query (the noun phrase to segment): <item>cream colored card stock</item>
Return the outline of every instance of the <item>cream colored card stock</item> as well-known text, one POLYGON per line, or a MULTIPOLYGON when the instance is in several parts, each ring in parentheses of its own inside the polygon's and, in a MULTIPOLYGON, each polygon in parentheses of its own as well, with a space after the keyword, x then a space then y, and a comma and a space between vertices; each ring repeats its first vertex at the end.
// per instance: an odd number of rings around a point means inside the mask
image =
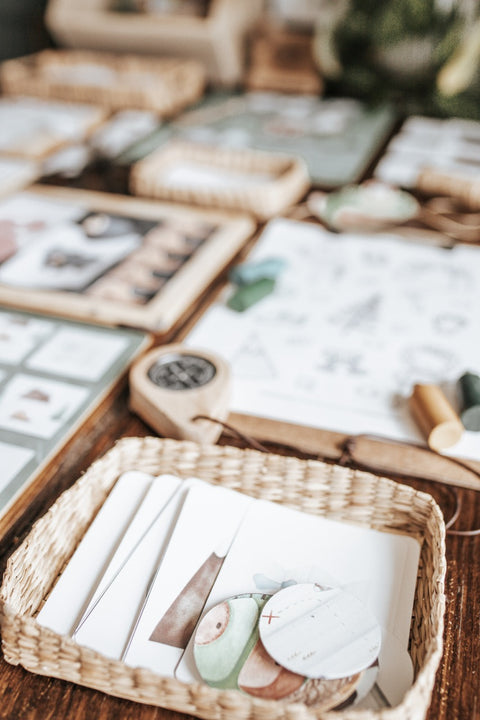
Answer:
POLYGON ((38 622, 60 634, 70 634, 89 603, 92 593, 103 574, 117 545, 131 522, 152 480, 152 476, 140 472, 132 471, 121 476, 100 510, 59 579, 37 618, 38 622))

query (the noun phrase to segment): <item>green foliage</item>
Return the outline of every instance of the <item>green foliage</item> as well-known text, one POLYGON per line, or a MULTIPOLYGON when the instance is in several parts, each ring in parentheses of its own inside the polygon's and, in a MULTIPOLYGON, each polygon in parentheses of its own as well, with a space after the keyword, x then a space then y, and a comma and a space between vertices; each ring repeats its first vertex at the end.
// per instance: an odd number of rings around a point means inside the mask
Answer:
POLYGON ((351 0, 346 16, 340 21, 333 34, 333 43, 343 70, 341 77, 331 86, 338 92, 344 92, 365 98, 372 101, 392 100, 414 112, 426 112, 443 115, 453 107, 458 114, 480 118, 480 89, 473 88, 458 98, 444 98, 439 95, 436 86, 437 73, 457 49, 463 38, 466 27, 460 0, 448 10, 442 10, 437 0, 351 0), (402 48, 408 56, 402 63, 402 48), (384 61, 390 52, 389 62, 384 61), (394 63, 398 54, 397 68, 394 63))

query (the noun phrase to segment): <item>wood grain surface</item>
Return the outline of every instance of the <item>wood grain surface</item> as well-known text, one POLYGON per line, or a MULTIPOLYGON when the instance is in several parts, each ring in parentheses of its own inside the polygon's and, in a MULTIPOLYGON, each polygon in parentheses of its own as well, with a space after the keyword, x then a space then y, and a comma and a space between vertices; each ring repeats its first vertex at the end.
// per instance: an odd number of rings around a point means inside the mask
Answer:
MULTIPOLYGON (((448 566, 446 588, 447 595, 444 656, 438 672, 428 720, 473 720, 480 717, 480 675, 478 666, 480 629, 480 537, 465 538, 449 536, 447 540, 447 560, 448 566)), ((81 718, 91 720, 173 720, 184 716, 177 713, 116 698, 66 682, 32 674, 19 667, 10 666, 0 657, 0 718, 12 720, 81 718)), ((61 492, 72 484, 94 459, 104 454, 119 437, 153 434, 151 430, 127 409, 127 390, 124 391, 104 407, 104 415, 78 439, 45 478, 44 490, 37 496, 34 505, 10 535, 3 540, 0 550, 0 569, 3 573, 7 557, 19 545, 35 519, 41 516, 61 492)), ((462 504, 461 516, 454 527, 468 529, 480 524, 480 493, 464 488, 455 489, 437 482, 401 480, 432 494, 448 519, 454 513, 456 492, 462 504)), ((240 444, 226 435, 222 435, 220 443, 240 444)), ((292 450, 277 446, 274 451, 284 454, 293 454, 292 450)))

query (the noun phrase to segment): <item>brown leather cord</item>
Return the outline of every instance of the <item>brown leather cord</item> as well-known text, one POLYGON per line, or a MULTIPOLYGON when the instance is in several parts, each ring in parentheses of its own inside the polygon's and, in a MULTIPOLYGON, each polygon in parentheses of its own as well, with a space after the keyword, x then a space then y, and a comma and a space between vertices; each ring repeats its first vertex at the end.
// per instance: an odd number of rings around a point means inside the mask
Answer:
POLYGON ((222 427, 230 432, 239 439, 243 441, 252 448, 261 452, 267 453, 270 452, 266 447, 251 437, 246 435, 230 424, 216 418, 199 414, 190 419, 193 421, 206 420, 221 425, 222 427))
MULTIPOLYGON (((343 445, 340 459, 321 456, 315 456, 320 460, 334 462, 342 466, 353 465, 358 469, 373 473, 386 472, 386 470, 373 464, 360 462, 355 459, 354 452, 359 439, 370 439, 375 441, 386 442, 386 438, 371 434, 360 434, 347 437, 343 445)), ((216 418, 204 415, 196 415, 191 421, 206 420, 220 425, 250 447, 261 452, 268 453, 272 451, 264 442, 261 443, 240 431, 230 424, 216 418)), ((452 516, 445 524, 447 534, 466 537, 472 537, 480 535, 480 528, 469 530, 456 530, 450 529, 461 515, 461 502, 456 489, 443 484, 443 487, 453 494, 455 499, 455 510, 452 516)), ((438 456, 445 460, 465 469, 480 479, 480 472, 473 468, 467 463, 459 459, 441 454, 429 448, 400 441, 388 440, 389 443, 393 443, 418 450, 438 456)), ((427 478, 397 471, 389 472, 395 476, 404 479, 425 482, 441 482, 427 478)), ((305 454, 297 447, 282 444, 278 446, 290 450, 300 455, 305 454)))
MULTIPOLYGON (((338 462, 341 465, 353 464, 358 468, 370 472, 380 472, 384 471, 382 468, 369 463, 361 463, 355 459, 354 453, 358 440, 363 439, 370 439, 376 441, 384 442, 387 440, 380 436, 365 434, 359 434, 359 435, 347 437, 342 449, 342 454, 338 462)), ((471 537, 480 535, 480 528, 469 530, 454 530, 450 528, 457 520, 461 513, 461 501, 455 488, 444 485, 454 495, 456 505, 455 510, 452 516, 445 524, 447 534, 460 536, 471 537)), ((419 446, 400 441, 389 440, 388 442, 422 451, 440 457, 448 462, 452 463, 465 469, 480 479, 480 472, 465 462, 457 458, 443 455, 427 447, 419 446)), ((403 479, 411 479, 424 482, 439 482, 425 477, 412 475, 411 473, 404 473, 395 470, 392 474, 403 479)))

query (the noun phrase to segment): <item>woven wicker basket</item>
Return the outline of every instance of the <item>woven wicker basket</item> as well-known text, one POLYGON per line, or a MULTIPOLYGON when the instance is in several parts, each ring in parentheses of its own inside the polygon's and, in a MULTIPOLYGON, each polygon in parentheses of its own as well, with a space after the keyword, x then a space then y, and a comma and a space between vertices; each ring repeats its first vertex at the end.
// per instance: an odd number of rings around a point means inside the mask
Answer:
POLYGON ((321 463, 227 447, 197 445, 193 443, 153 438, 130 438, 122 440, 103 458, 94 463, 76 484, 62 495, 43 518, 35 524, 26 540, 10 558, 0 592, 3 650, 7 661, 37 673, 61 678, 114 695, 214 720, 310 720, 324 718, 340 720, 419 720, 425 717, 442 648, 445 561, 444 526, 439 508, 429 495, 370 474, 321 463), (130 468, 155 474, 172 473, 182 477, 193 476, 261 498, 282 503, 305 512, 357 523, 377 529, 392 530, 409 534, 423 540, 409 647, 417 678, 399 706, 375 712, 349 709, 338 712, 321 712, 301 704, 257 699, 233 690, 220 691, 199 683, 187 685, 144 669, 133 669, 118 661, 113 661, 38 624, 35 617, 43 602, 117 477, 130 468))
POLYGON ((305 164, 300 158, 248 149, 236 149, 216 148, 179 141, 172 141, 134 165, 131 171, 130 189, 136 195, 194 204, 249 212, 260 219, 265 220, 284 210, 299 200, 311 185, 305 164), (206 167, 210 171, 228 172, 248 174, 265 174, 271 176, 270 180, 253 184, 247 184, 243 187, 213 187, 197 185, 191 187, 170 185, 166 180, 166 173, 171 169, 184 163, 206 167))
POLYGON ((204 91, 206 78, 203 66, 198 61, 173 58, 149 58, 132 55, 123 55, 81 50, 45 50, 37 54, 4 62, 0 67, 0 82, 4 92, 13 95, 29 95, 43 98, 92 103, 110 110, 119 110, 131 108, 154 111, 161 117, 173 116, 200 98, 204 91), (98 84, 89 80, 88 72, 95 74, 93 68, 97 68, 97 77, 104 70, 112 73, 113 81, 107 84, 98 84), (66 81, 65 72, 81 71, 75 80, 66 81))

